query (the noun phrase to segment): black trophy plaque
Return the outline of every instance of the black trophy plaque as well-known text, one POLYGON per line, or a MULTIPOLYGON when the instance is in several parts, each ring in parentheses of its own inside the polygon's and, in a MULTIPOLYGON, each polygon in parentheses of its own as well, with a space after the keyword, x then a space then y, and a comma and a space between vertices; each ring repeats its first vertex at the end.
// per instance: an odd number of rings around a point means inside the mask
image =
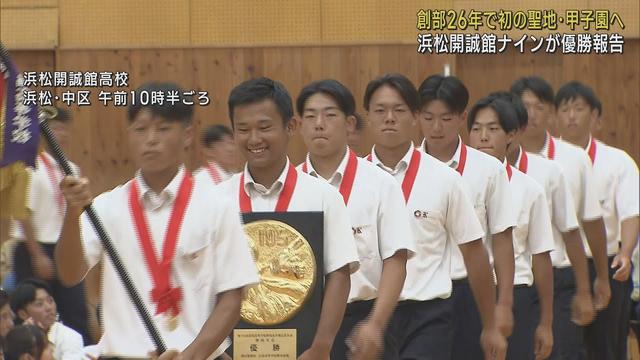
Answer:
POLYGON ((324 291, 323 234, 324 218, 322 212, 251 212, 243 215, 243 221, 246 228, 250 223, 269 221, 281 222, 296 230, 307 242, 312 250, 316 266, 314 283, 303 304, 292 317, 281 323, 270 325, 258 325, 240 320, 233 332, 233 338, 234 344, 228 350, 236 360, 253 359, 287 359, 291 357, 295 348, 295 359, 312 345, 321 312, 324 291))

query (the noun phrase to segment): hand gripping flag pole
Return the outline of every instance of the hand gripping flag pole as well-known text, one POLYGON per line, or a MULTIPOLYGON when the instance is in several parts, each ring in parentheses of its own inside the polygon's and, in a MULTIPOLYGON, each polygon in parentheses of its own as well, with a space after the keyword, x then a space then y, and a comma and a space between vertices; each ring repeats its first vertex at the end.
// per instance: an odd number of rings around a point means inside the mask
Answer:
MULTIPOLYGON (((84 209, 101 241, 118 275, 137 311, 144 324, 145 327, 155 346, 157 355, 163 354, 166 350, 166 346, 161 336, 135 287, 107 233, 104 228, 92 205, 88 204, 84 209)), ((55 139, 46 119, 51 115, 41 109, 39 110, 38 115, 39 126, 41 133, 46 140, 55 158, 61 166, 66 176, 73 175, 72 170, 63 152, 55 139)), ((0 43, 0 57, 5 64, 10 64, 10 59, 9 55, 4 45, 0 43)), ((6 94, 10 96, 13 94, 6 94)))

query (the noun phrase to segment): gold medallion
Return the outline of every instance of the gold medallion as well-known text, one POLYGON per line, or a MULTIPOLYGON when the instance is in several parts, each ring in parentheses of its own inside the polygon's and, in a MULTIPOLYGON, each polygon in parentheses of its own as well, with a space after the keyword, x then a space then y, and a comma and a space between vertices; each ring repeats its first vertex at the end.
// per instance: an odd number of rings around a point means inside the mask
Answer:
POLYGON ((169 331, 175 331, 178 326, 178 315, 174 315, 176 316, 171 316, 168 320, 168 327, 169 331))
POLYGON ((315 284, 316 264, 313 250, 307 240, 296 230, 283 222, 272 220, 262 220, 249 223, 244 226, 260 277, 260 283, 248 290, 242 302, 241 309, 241 317, 243 321, 255 325, 268 326, 280 324, 292 318, 303 306, 311 294, 315 284))

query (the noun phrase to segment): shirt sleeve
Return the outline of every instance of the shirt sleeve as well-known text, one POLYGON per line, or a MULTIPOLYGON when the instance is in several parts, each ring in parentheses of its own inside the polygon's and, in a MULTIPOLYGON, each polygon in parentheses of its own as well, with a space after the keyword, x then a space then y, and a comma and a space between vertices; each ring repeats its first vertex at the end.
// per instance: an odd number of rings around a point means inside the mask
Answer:
POLYGON ((632 217, 639 215, 640 201, 640 196, 639 192, 640 186, 639 173, 638 168, 634 161, 625 152, 624 159, 620 165, 620 172, 615 193, 616 208, 620 222, 632 217))
POLYGON ((528 241, 529 248, 532 255, 538 254, 554 250, 554 241, 551 223, 551 219, 548 210, 547 201, 542 188, 538 186, 538 189, 534 191, 534 196, 530 213, 528 241))
POLYGON ((564 233, 578 229, 579 226, 573 198, 565 176, 562 169, 554 163, 550 162, 550 163, 555 165, 553 171, 553 173, 557 175, 553 177, 551 183, 552 219, 559 231, 564 233))
POLYGON ((446 217, 446 228, 452 240, 459 245, 480 239, 484 236, 484 232, 475 212, 474 208, 465 191, 462 185, 462 177, 452 177, 451 186, 449 190, 448 205, 446 217))
POLYGON ((259 279, 256 266, 244 231, 241 224, 241 218, 238 207, 233 205, 228 197, 224 197, 218 206, 220 213, 218 219, 217 230, 213 233, 214 238, 211 243, 215 244, 216 254, 216 260, 214 266, 213 284, 214 292, 219 293, 230 290, 241 288, 258 283, 259 279))
MULTIPOLYGON (((103 246, 100 238, 92 224, 86 211, 82 213, 80 220, 80 233, 85 260, 89 269, 93 268, 100 260, 103 253, 103 246)), ((108 197, 112 192, 104 193, 95 198, 92 204, 94 211, 97 215, 106 231, 109 225, 108 210, 108 197)))
POLYGON ((357 249, 350 222, 350 218, 342 197, 338 191, 330 185, 322 183, 323 189, 324 236, 324 269, 325 275, 337 270, 349 264, 351 274, 359 269, 359 260, 357 249))
POLYGON ((582 220, 587 221, 594 220, 602 216, 602 210, 598 198, 598 193, 597 180, 593 173, 593 168, 586 152, 582 152, 580 164, 582 170, 581 177, 583 185, 582 192, 583 201, 581 210, 582 214, 580 216, 582 220))
POLYGON ((386 259, 392 256, 399 250, 407 249, 410 258, 415 252, 416 248, 415 240, 412 233, 409 219, 406 215, 406 207, 402 191, 398 183, 388 174, 382 172, 384 181, 382 189, 380 189, 381 199, 378 210, 377 223, 379 238, 379 246, 381 258, 386 259))
POLYGON ((514 211, 509 192, 509 182, 505 166, 500 166, 491 177, 486 195, 487 201, 488 223, 488 231, 492 234, 497 234, 502 232, 508 228, 516 225, 517 221, 517 211, 514 211))

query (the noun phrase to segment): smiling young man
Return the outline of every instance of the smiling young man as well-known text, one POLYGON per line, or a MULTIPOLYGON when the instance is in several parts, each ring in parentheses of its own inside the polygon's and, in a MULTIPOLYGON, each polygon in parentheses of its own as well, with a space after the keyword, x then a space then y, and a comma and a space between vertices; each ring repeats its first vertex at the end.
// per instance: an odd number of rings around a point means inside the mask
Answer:
MULTIPOLYGON (((458 78, 451 76, 433 75, 424 80, 418 90, 420 97, 420 107, 419 122, 425 138, 421 149, 457 171, 461 175, 478 218, 485 232, 483 238, 495 269, 498 291, 498 295, 495 314, 497 326, 507 338, 511 333, 513 322, 512 306, 513 297, 514 255, 512 236, 512 228, 516 223, 515 213, 511 208, 506 169, 497 160, 464 144, 458 133, 465 124, 469 92, 458 78)), ((467 272, 460 251, 453 247, 451 276, 454 281, 452 297, 455 309, 454 313, 455 317, 453 359, 469 359, 472 354, 481 354, 478 340, 481 329, 480 321, 467 280, 467 272)))
POLYGON ((359 158, 347 144, 348 134, 355 126, 355 101, 349 89, 335 80, 323 80, 304 86, 297 99, 297 110, 301 120, 301 132, 309 153, 304 163, 300 165, 299 169, 329 183, 340 191, 349 212, 349 218, 356 242, 360 261, 360 270, 351 276, 351 287, 346 312, 332 350, 332 359, 378 359, 381 354, 383 359, 393 359, 390 346, 385 346, 390 340, 385 337, 385 331, 392 315, 405 280, 408 254, 415 252, 415 242, 413 238, 401 188, 392 176, 382 171, 366 160, 359 158), (347 349, 347 341, 352 345, 347 349))
POLYGON ((281 83, 263 77, 243 82, 231 91, 228 101, 229 113, 236 143, 247 162, 243 172, 220 184, 222 191, 236 197, 235 202, 243 213, 256 212, 286 212, 305 211, 324 212, 324 258, 325 290, 320 317, 312 345, 298 359, 328 359, 345 310, 350 288, 350 276, 359 266, 357 250, 344 200, 340 193, 327 183, 296 169, 287 156, 288 142, 295 133, 298 124, 293 112, 293 105, 288 92, 281 83))
MULTIPOLYGON (((238 321, 243 288, 258 282, 257 272, 235 207, 211 182, 194 179, 185 169, 183 163, 192 138, 192 108, 184 103, 141 105, 140 98, 128 108, 129 126, 127 130, 132 157, 139 169, 130 181, 98 196, 93 202, 93 206, 141 297, 169 350, 160 359, 169 359, 180 356, 186 359, 207 359, 221 355, 228 344, 224 340, 238 321)), ((56 250, 56 259, 61 280, 68 284, 77 284, 102 258, 102 321, 104 333, 98 347, 101 356, 143 358, 155 348, 149 336, 87 216, 83 214, 83 207, 92 202, 87 178, 66 177, 60 186, 69 206, 56 250)), ((145 92, 183 93, 177 85, 170 83, 148 83, 137 89, 138 97, 145 92)))
POLYGON ((484 233, 465 191, 459 174, 431 156, 415 149, 411 139, 414 131, 419 104, 418 94, 413 84, 405 76, 398 74, 387 74, 369 82, 365 92, 364 101, 375 143, 369 158, 373 163, 392 175, 402 185, 412 229, 417 245, 417 252, 407 263, 407 275, 398 306, 392 320, 389 331, 394 340, 399 359, 450 359, 453 343, 453 303, 451 298, 452 284, 450 276, 452 247, 459 247, 469 274, 469 282, 479 309, 483 330, 478 336, 486 357, 503 359, 506 346, 505 338, 495 325, 495 287, 487 254, 481 240, 484 233))
POLYGON ((469 145, 490 155, 503 162, 509 178, 509 191, 514 210, 517 215, 517 223, 513 231, 515 259, 514 298, 513 306, 514 318, 514 330, 509 339, 507 359, 546 359, 551 353, 553 341, 552 328, 553 300, 553 276, 551 262, 549 253, 554 247, 550 218, 544 191, 536 181, 508 164, 506 158, 509 148, 518 134, 519 124, 516 112, 510 101, 497 94, 479 100, 470 111, 468 117, 469 145))
MULTIPOLYGON (((555 98, 558 119, 557 124, 563 139, 584 149, 592 162, 598 185, 598 195, 603 211, 603 216, 607 232, 607 250, 611 288, 611 300, 608 306, 597 314, 595 321, 585 329, 585 342, 590 359, 625 359, 627 355, 627 336, 629 329, 628 315, 630 310, 630 285, 631 257, 637 242, 639 223, 639 183, 638 168, 634 161, 626 152, 598 141, 591 134, 591 127, 601 114, 601 103, 591 88, 577 81, 572 81, 562 86, 558 91, 555 98)), ((589 261, 591 276, 596 277, 593 261, 589 261)))

